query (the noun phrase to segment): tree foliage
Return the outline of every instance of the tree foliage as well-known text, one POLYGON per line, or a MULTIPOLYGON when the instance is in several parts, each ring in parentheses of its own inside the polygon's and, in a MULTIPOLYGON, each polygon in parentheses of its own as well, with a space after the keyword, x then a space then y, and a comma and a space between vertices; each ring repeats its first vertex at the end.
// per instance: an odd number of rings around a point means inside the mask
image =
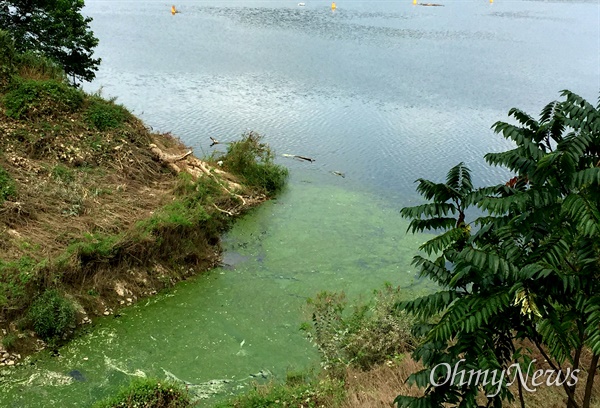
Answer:
POLYGON ((80 14, 84 4, 84 0, 0 0, 0 29, 8 31, 13 37, 16 51, 21 52, 32 51, 42 54, 55 61, 63 67, 65 72, 74 82, 78 79, 88 81, 94 78, 100 59, 93 58, 93 49, 98 45, 98 40, 90 29, 89 23, 93 20, 80 14))
MULTIPOLYGON (((427 200, 427 204, 402 209, 400 214, 412 220, 409 229, 413 231, 436 230, 442 233, 420 247, 433 259, 417 256, 413 261, 420 269, 420 274, 436 281, 441 287, 437 293, 399 304, 402 308, 426 320, 437 315, 437 322, 418 326, 427 337, 412 355, 423 362, 425 368, 409 377, 409 381, 426 389, 422 398, 398 396, 395 402, 401 407, 442 407, 450 404, 462 407, 477 407, 483 390, 487 396, 492 385, 449 383, 436 387, 431 384, 432 369, 443 362, 453 366, 462 358, 466 367, 477 369, 505 369, 515 362, 524 363, 525 359, 515 340, 529 340, 556 370, 567 362, 575 369, 580 368, 584 348, 592 351, 584 398, 579 402, 575 397, 575 385, 563 384, 568 407, 589 407, 592 387, 600 353, 600 162, 600 106, 595 106, 569 91, 562 91, 563 100, 552 102, 544 107, 538 120, 517 109, 508 111, 515 123, 498 122, 491 128, 516 144, 512 150, 485 155, 488 164, 509 168, 516 176, 504 184, 475 189, 472 185, 470 171, 461 163, 448 172, 446 184, 419 179, 417 191, 427 200), (465 219, 465 209, 476 206, 484 214, 468 223, 465 219)), ((501 407, 503 401, 515 399, 508 389, 506 379, 497 395, 487 397, 486 406, 501 407)))

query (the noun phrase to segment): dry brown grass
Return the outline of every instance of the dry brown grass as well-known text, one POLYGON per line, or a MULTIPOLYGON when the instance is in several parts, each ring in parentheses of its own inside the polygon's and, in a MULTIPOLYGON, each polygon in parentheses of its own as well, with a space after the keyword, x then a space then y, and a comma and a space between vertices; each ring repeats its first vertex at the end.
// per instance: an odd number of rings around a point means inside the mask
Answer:
MULTIPOLYGON (((418 396, 422 395, 422 390, 408 386, 405 381, 411 373, 418 371, 422 366, 407 356, 397 365, 380 364, 371 370, 365 372, 355 369, 348 369, 346 382, 347 396, 341 408, 385 408, 394 407, 393 402, 397 395, 418 396)), ((526 408, 564 408, 567 404, 567 397, 562 387, 550 387, 543 385, 534 392, 523 392, 526 408)), ((583 369, 578 376, 578 382, 576 390, 576 399, 580 404, 583 400, 587 375, 583 369)), ((511 408, 522 408, 518 396, 518 388, 516 383, 509 387, 516 399, 511 403, 505 402, 502 407, 511 408)), ((591 407, 600 407, 600 382, 596 379, 593 390, 591 407)), ((536 369, 551 369, 550 365, 544 362, 543 356, 538 352, 534 352, 530 356, 542 364, 536 364, 536 369)), ((582 357, 582 366, 587 367, 592 356, 587 351, 582 357)), ((485 398, 482 393, 480 403, 485 404, 485 398)), ((566 373, 567 364, 562 367, 566 373)))
MULTIPOLYGON (((542 385, 534 392, 523 391, 524 400, 527 407, 559 408, 566 407, 567 403, 567 397, 563 387, 550 386, 542 385)), ((581 356, 579 367, 581 370, 577 376, 578 380, 575 392, 575 399, 578 403, 582 403, 584 396, 586 383, 588 376, 586 369, 590 366, 592 355, 589 350, 584 349, 581 356)), ((542 353, 530 341, 521 341, 518 345, 532 351, 528 354, 531 358, 536 360, 535 365, 536 370, 541 369, 546 370, 553 369, 551 365, 547 362, 542 353)), ((596 407, 600 405, 600 382, 596 375, 592 392, 592 406, 596 407)), ((516 384, 513 384, 510 389, 517 399, 514 402, 505 404, 509 408, 521 408, 518 398, 518 388, 516 384)), ((564 374, 572 369, 572 365, 568 363, 564 363, 559 367, 564 374)))
POLYGON ((341 408, 385 408, 394 407, 393 402, 397 395, 418 396, 422 395, 422 391, 416 387, 412 387, 406 384, 406 380, 410 374, 419 370, 421 366, 409 357, 405 357, 399 365, 392 365, 382 364, 377 366, 373 369, 365 372, 353 368, 348 369, 346 378, 347 394, 346 401, 342 404, 341 408))
MULTIPOLYGON (((86 99, 82 108, 73 112, 60 111, 49 106, 28 112, 26 118, 12 119, 0 112, 0 166, 8 172, 17 186, 17 196, 0 204, 0 327, 15 331, 14 321, 20 318, 34 298, 48 288, 57 287, 80 306, 82 320, 89 314, 101 314, 114 309, 126 299, 134 299, 151 294, 188 276, 216 265, 220 256, 219 233, 228 223, 229 215, 238 213, 265 200, 266 196, 247 190, 234 194, 224 189, 215 188, 206 209, 209 219, 201 228, 181 225, 155 225, 142 229, 139 224, 181 198, 177 190, 182 181, 168 164, 161 161, 149 146, 157 145, 167 154, 179 155, 189 151, 180 141, 168 134, 153 134, 146 129, 142 122, 130 115, 120 126, 100 131, 85 118, 86 99)), ((236 178, 227 174, 227 180, 233 182, 236 178)))
MULTIPOLYGON (((18 200, 6 203, 0 209, 0 224, 8 233, 4 245, 6 250, 1 258, 6 261, 15 260, 25 256, 40 255, 52 257, 63 251, 65 244, 88 233, 113 233, 126 229, 172 198, 171 192, 177 180, 153 159, 146 146, 161 135, 149 135, 138 121, 129 124, 124 133, 133 135, 134 143, 122 135, 102 135, 88 128, 81 121, 63 133, 52 133, 48 136, 44 129, 49 125, 42 123, 31 124, 13 120, 5 120, 0 125, 6 134, 0 143, 5 153, 0 159, 0 165, 12 174, 18 186, 18 200), (56 169, 62 170, 70 179, 65 180, 58 178, 56 169), (89 146, 99 140, 99 144, 107 144, 97 150, 89 146)), ((69 118, 75 121, 81 118, 69 118)))

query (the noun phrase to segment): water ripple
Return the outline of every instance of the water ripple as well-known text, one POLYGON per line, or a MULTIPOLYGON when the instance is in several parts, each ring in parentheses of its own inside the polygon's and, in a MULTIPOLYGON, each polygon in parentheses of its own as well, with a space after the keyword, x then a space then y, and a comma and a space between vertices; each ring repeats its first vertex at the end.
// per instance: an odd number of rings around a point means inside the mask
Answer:
POLYGON ((385 46, 390 46, 393 40, 408 38, 412 39, 443 40, 462 40, 469 39, 486 40, 497 39, 498 35, 492 31, 442 30, 426 30, 385 26, 359 23, 361 19, 391 20, 396 23, 413 18, 407 14, 383 12, 365 12, 353 10, 347 10, 332 12, 324 9, 252 8, 226 7, 198 7, 196 12, 229 19, 236 23, 255 28, 270 29, 292 30, 317 35, 328 40, 348 40, 385 46))

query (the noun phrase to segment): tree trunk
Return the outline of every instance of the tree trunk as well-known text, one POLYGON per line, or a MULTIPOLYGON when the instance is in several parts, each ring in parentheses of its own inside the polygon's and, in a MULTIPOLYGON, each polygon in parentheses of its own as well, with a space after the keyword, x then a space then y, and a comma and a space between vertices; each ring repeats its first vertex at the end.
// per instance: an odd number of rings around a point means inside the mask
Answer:
POLYGON ((584 399, 582 408, 589 408, 594 380, 599 359, 600 355, 594 354, 592 358, 588 372, 588 377, 586 383, 584 399))
POLYGON ((523 395, 522 385, 520 379, 517 381, 518 389, 519 399, 521 406, 521 408, 525 408, 525 405, 523 395))
MULTIPOLYGON (((583 346, 580 346, 576 351, 573 362, 573 370, 579 369, 579 365, 581 353, 583 346)), ((567 408, 575 408, 574 401, 571 399, 569 399, 567 404, 567 408)), ((573 386, 567 386, 571 391, 572 395, 574 395, 576 384, 571 385, 573 386)))

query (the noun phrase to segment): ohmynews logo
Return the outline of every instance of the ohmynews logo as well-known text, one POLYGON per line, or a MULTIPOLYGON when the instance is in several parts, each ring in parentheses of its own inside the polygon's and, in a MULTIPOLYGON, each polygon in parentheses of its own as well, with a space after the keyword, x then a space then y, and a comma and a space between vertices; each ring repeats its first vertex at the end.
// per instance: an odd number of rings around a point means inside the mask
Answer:
POLYGON ((541 369, 534 371, 529 380, 532 364, 536 362, 535 359, 530 362, 525 374, 522 372, 521 367, 518 363, 514 363, 507 368, 502 370, 492 370, 488 369, 484 370, 459 370, 459 365, 466 360, 461 358, 452 368, 450 364, 446 363, 441 363, 433 367, 430 376, 430 384, 436 387, 444 385, 448 383, 459 386, 470 385, 481 385, 486 386, 490 384, 496 388, 494 394, 487 394, 487 398, 497 396, 506 378, 510 379, 511 375, 514 375, 510 381, 506 382, 507 386, 511 385, 518 379, 525 390, 529 392, 535 392, 539 386, 546 384, 548 386, 562 386, 565 382, 569 386, 574 386, 578 380, 577 376, 579 369, 572 370, 568 367, 565 374, 560 370, 545 370, 541 369), (436 372, 440 367, 444 367, 446 372, 445 376, 436 376, 436 372))

